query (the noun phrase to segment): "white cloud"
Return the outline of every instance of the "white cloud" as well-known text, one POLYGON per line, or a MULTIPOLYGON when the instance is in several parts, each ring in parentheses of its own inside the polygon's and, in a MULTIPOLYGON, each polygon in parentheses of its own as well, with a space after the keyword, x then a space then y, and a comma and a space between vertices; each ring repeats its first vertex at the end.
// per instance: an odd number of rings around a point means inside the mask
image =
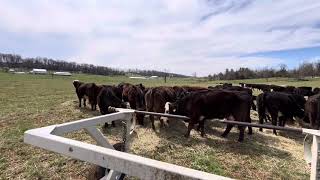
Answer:
POLYGON ((320 35, 320 0, 294 0, 264 1, 242 0, 228 0, 224 1, 218 0, 207 1, 193 0, 172 0, 158 1, 154 0, 124 1, 93 1, 89 0, 75 1, 68 0, 54 1, 42 1, 38 0, 17 2, 10 0, 0 2, 0 30, 30 36, 41 34, 62 34, 72 39, 72 52, 65 58, 69 60, 77 60, 81 62, 124 68, 169 69, 173 72, 188 74, 195 72, 201 75, 223 71, 227 68, 238 68, 242 66, 256 67, 277 65, 284 60, 268 58, 242 56, 250 53, 277 50, 310 47, 319 45, 320 35))

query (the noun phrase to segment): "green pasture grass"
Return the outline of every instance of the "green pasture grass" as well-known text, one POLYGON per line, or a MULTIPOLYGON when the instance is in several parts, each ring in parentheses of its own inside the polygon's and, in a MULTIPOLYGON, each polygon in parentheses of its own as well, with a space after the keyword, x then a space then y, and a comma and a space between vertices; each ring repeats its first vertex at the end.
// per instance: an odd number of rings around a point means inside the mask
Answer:
MULTIPOLYGON (((80 74, 75 74, 70 77, 54 77, 50 75, 12 74, 0 72, 0 179, 85 179, 90 165, 86 163, 68 158, 55 153, 28 145, 23 143, 23 134, 26 130, 75 120, 100 115, 97 111, 93 112, 84 108, 79 109, 72 81, 76 79, 86 82, 94 82, 98 84, 117 84, 121 82, 127 82, 135 84, 142 83, 148 87, 165 85, 165 86, 181 85, 200 86, 206 87, 210 85, 215 85, 223 81, 209 81, 203 78, 168 78, 166 85, 162 78, 145 80, 137 79, 130 79, 124 76, 104 76, 80 74)), ((145 117, 146 126, 137 128, 131 151, 134 154, 204 171, 238 179, 309 179, 309 168, 303 159, 302 135, 283 133, 275 137, 271 131, 258 132, 256 129, 253 136, 246 135, 243 143, 237 143, 238 132, 235 128, 226 139, 220 137, 225 126, 210 121, 206 127, 207 136, 203 138, 194 129, 189 139, 183 137, 187 124, 181 121, 172 121, 168 127, 160 129, 158 123, 156 133, 152 130, 147 117, 145 117)), ((307 82, 288 78, 270 78, 268 79, 258 79, 227 81, 234 83, 244 82, 251 83, 261 83, 285 85, 320 87, 320 78, 309 78, 307 82)), ((122 128, 118 126, 108 130, 104 133, 112 143, 119 142, 122 128)), ((70 135, 70 137, 88 142, 94 142, 82 132, 77 132, 70 135)), ((257 120, 256 113, 252 113, 253 120, 257 120)))

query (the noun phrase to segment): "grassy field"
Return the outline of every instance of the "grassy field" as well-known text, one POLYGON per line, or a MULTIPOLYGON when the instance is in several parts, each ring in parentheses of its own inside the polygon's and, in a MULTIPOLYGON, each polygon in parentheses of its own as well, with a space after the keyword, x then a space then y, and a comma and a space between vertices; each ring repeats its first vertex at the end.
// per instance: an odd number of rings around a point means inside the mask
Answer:
MULTIPOLYGON (((87 82, 95 82, 99 84, 116 84, 120 82, 141 83, 147 86, 170 85, 192 85, 205 86, 217 84, 219 81, 207 81, 203 79, 169 79, 166 85, 162 79, 144 80, 135 80, 124 77, 112 77, 88 75, 75 75, 71 77, 54 77, 43 75, 17 75, 0 72, 0 175, 0 179, 85 179, 88 170, 89 164, 46 151, 23 143, 23 132, 29 129, 76 120, 99 115, 99 111, 93 112, 88 109, 78 109, 77 100, 71 80, 77 79, 87 82)), ((180 121, 176 121, 168 127, 160 129, 157 123, 157 132, 153 132, 146 116, 146 126, 137 128, 132 148, 131 153, 204 171, 240 179, 309 179, 309 168, 303 159, 302 135, 290 133, 281 133, 276 137, 269 131, 259 132, 255 129, 254 134, 250 136, 246 135, 243 143, 237 143, 238 132, 235 128, 227 139, 219 138, 223 130, 223 125, 209 122, 206 131, 208 137, 202 138, 197 132, 193 131, 189 139, 182 137, 186 130, 186 124, 180 121)), ((246 80, 240 82, 261 83, 301 86, 306 85, 320 88, 320 79, 316 78, 305 81, 297 81, 286 78, 274 78, 272 79, 264 79, 246 80)), ((119 127, 107 130, 106 135, 113 143, 119 141, 119 127)), ((72 138, 90 142, 93 141, 81 131, 68 135, 72 138)), ((256 113, 252 111, 252 119, 257 120, 256 113)), ((229 81, 237 83, 241 81, 229 81)))

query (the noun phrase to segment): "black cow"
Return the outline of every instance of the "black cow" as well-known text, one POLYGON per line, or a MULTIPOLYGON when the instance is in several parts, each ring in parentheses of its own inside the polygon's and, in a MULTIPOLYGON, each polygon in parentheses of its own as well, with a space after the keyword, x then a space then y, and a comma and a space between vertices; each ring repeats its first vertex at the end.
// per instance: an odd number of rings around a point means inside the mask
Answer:
MULTIPOLYGON (((173 103, 167 102, 166 105, 170 109, 169 112, 174 114, 185 115, 191 119, 188 126, 188 130, 185 136, 188 137, 195 124, 199 123, 199 128, 201 131, 201 135, 204 136, 205 135, 204 128, 204 124, 206 119, 220 118, 226 118, 237 121, 244 122, 249 122, 252 120, 247 117, 250 113, 250 109, 251 101, 250 97, 247 93, 243 92, 235 92, 216 89, 218 90, 208 90, 193 92, 188 94, 184 97, 180 99, 173 103)), ((245 126, 238 126, 240 132, 238 141, 243 141, 245 126)), ((226 137, 234 125, 228 124, 222 136, 226 137)), ((252 129, 250 127, 249 133, 252 133, 252 129)))
MULTIPOLYGON (((103 86, 98 95, 97 100, 100 111, 101 114, 104 115, 109 113, 108 111, 108 107, 111 106, 111 107, 124 108, 129 108, 129 107, 128 103, 124 102, 118 97, 117 96, 114 90, 117 87, 111 86, 103 86)), ((115 126, 114 122, 112 122, 112 125, 115 126)), ((105 124, 105 128, 107 125, 108 124, 105 124)))
MULTIPOLYGON (((145 110, 145 105, 144 92, 143 90, 145 89, 143 85, 142 84, 136 85, 134 85, 126 83, 127 84, 122 84, 121 86, 117 86, 122 88, 122 97, 123 101, 128 102, 129 102, 131 109, 142 110, 140 111, 145 110)), ((137 116, 137 120, 140 125, 142 125, 144 124, 143 119, 144 121, 144 116, 143 114, 139 114, 135 116, 137 116)))
POLYGON ((252 89, 244 87, 238 86, 222 86, 218 85, 214 87, 210 86, 207 88, 212 89, 223 89, 231 91, 236 91, 245 92, 249 94, 252 98, 251 98, 252 100, 251 105, 252 109, 256 111, 256 106, 254 102, 254 101, 256 97, 252 95, 254 94, 253 93, 252 89))
POLYGON ((308 96, 308 97, 313 95, 312 88, 313 87, 309 87, 301 86, 303 87, 299 87, 295 88, 294 93, 295 94, 297 94, 303 96, 308 96))
POLYGON ((97 100, 97 96, 101 89, 101 86, 98 86, 94 83, 82 83, 75 81, 73 83, 76 88, 76 93, 78 97, 79 101, 79 107, 81 107, 81 101, 83 98, 83 105, 86 106, 86 98, 88 98, 91 105, 91 110, 96 110, 97 100))
MULTIPOLYGON (((268 111, 271 116, 272 121, 272 125, 277 126, 275 125, 279 124, 279 126, 284 126, 287 119, 293 119, 293 117, 302 118, 304 117, 304 113, 303 108, 306 101, 303 96, 298 95, 294 95, 280 92, 266 92, 261 94, 257 96, 257 102, 259 118, 259 123, 263 125, 263 122, 266 117, 266 111, 267 113, 268 111), (278 116, 279 118, 279 123, 278 120, 278 116)), ((273 130, 273 132, 276 136, 276 130, 273 130)), ((262 131, 262 128, 260 128, 260 131, 262 131)))

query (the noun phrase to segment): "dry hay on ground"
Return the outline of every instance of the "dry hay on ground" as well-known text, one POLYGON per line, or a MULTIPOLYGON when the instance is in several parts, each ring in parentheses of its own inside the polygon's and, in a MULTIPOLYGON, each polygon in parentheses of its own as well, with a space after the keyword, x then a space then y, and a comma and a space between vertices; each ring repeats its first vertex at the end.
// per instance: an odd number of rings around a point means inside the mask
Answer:
MULTIPOLYGON (((137 155, 196 169, 212 173, 239 179, 308 179, 309 169, 303 158, 302 136, 296 134, 283 132, 277 136, 273 135, 271 130, 264 130, 264 132, 258 132, 258 129, 254 129, 254 134, 250 136, 246 134, 244 142, 242 143, 237 142, 238 136, 238 131, 235 127, 226 139, 220 137, 224 129, 224 125, 216 122, 210 121, 206 124, 206 130, 207 136, 203 138, 196 130, 193 130, 189 139, 187 139, 183 136, 186 131, 187 124, 181 120, 170 120, 170 124, 164 128, 159 129, 159 121, 156 121, 156 132, 153 131, 149 122, 149 118, 145 116, 145 127, 137 126, 130 152, 137 155)), ((62 156, 58 154, 30 146, 25 146, 27 147, 18 152, 13 153, 12 157, 8 158, 10 161, 10 167, 14 167, 21 172, 25 171, 23 165, 13 162, 22 162, 19 159, 15 160, 14 153, 21 153, 21 151, 32 152, 33 156, 31 160, 25 160, 27 166, 34 166, 31 172, 25 172, 35 177, 50 177, 54 179, 59 179, 59 177, 67 177, 73 179, 85 179, 89 168, 89 164, 62 156)), ((93 112, 88 108, 77 108, 77 101, 66 101, 51 111, 37 115, 34 119, 39 126, 57 124, 99 115, 98 111, 93 112)), ((104 132, 109 142, 114 143, 121 142, 122 128, 118 122, 116 128, 109 128, 104 132)), ((78 131, 66 135, 67 137, 91 143, 95 143, 84 131, 78 131)), ((256 113, 252 112, 252 118, 256 119, 256 113)))

